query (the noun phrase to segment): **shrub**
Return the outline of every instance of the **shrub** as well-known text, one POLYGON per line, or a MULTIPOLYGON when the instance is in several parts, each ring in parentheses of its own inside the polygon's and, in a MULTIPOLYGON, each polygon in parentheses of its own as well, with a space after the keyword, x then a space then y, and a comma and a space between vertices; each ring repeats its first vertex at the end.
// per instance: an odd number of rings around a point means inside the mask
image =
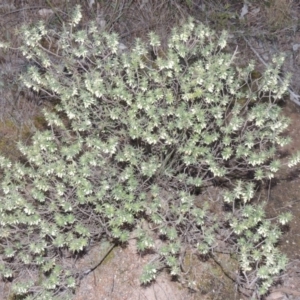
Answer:
MULTIPOLYGON (((65 298, 75 286, 78 277, 72 267, 63 263, 63 257, 67 254, 75 255, 85 250, 92 241, 99 240, 104 234, 114 241, 126 242, 134 229, 139 252, 151 249, 157 253, 157 260, 146 267, 141 279, 144 284, 154 279, 161 267, 168 267, 172 276, 181 276, 179 257, 187 246, 203 255, 219 250, 221 242, 226 244, 226 250, 238 254, 240 262, 239 283, 244 287, 263 294, 268 290, 275 275, 285 267, 286 259, 275 246, 280 236, 279 227, 265 217, 263 206, 249 203, 254 196, 257 182, 272 177, 279 167, 279 162, 274 159, 276 148, 289 142, 281 134, 287 126, 287 119, 281 115, 281 109, 274 102, 284 94, 287 83, 278 86, 277 77, 282 58, 274 59, 274 66, 269 68, 257 82, 255 92, 244 88, 254 67, 253 62, 244 70, 233 66, 235 54, 225 53, 226 32, 219 36, 208 28, 191 20, 171 33, 166 50, 161 48, 159 37, 150 32, 146 44, 138 39, 131 51, 121 52, 117 34, 101 32, 93 22, 84 30, 77 29, 81 11, 77 8, 69 25, 60 33, 49 30, 41 23, 22 29, 23 44, 20 50, 32 64, 21 78, 25 86, 52 96, 56 101, 55 110, 43 110, 49 129, 34 134, 30 147, 19 144, 25 163, 12 163, 2 156, 0 162, 4 173, 2 183, 0 245, 1 256, 0 271, 3 277, 13 279, 13 290, 16 295, 23 295, 31 299, 53 299, 54 295, 65 298), (211 208, 212 198, 195 203, 195 198, 206 194, 209 186, 217 186, 220 195, 218 205, 226 208, 215 214, 211 208), (41 39, 56 43, 56 53, 42 46, 41 39), (35 275, 29 280, 23 275, 26 269, 35 275), (248 99, 242 106, 239 99, 248 99), (156 239, 162 240, 158 248, 156 239), (262 103, 261 98, 270 100, 262 103)), ((290 215, 280 215, 277 222, 284 224, 290 219, 290 215)))

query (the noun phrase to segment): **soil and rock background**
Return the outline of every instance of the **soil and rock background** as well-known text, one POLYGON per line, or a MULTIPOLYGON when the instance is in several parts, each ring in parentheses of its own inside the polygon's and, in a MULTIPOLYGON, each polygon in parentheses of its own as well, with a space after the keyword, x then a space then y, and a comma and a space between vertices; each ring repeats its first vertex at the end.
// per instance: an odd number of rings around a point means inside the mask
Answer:
MULTIPOLYGON (((286 134, 292 137, 292 142, 278 153, 278 158, 283 162, 287 162, 287 157, 300 149, 300 107, 297 103, 300 92, 300 2, 296 0, 251 0, 246 1, 230 0, 114 0, 110 1, 84 0, 0 0, 0 40, 9 41, 17 49, 19 42, 14 35, 23 24, 33 23, 43 20, 50 28, 55 28, 65 21, 76 4, 82 4, 83 18, 80 26, 84 27, 88 21, 94 20, 105 29, 115 31, 120 35, 123 46, 130 48, 135 38, 144 39, 149 31, 155 31, 166 40, 171 29, 190 15, 218 31, 229 30, 229 42, 226 51, 233 52, 237 50, 237 64, 246 66, 251 59, 255 61, 257 70, 263 70, 271 61, 273 55, 283 53, 285 57, 282 74, 291 73, 290 89, 292 93, 283 100, 283 113, 290 118, 291 122, 286 134)), ((151 254, 139 256, 133 238, 127 247, 112 247, 106 241, 91 248, 86 255, 76 261, 77 270, 90 270, 82 280, 74 298, 75 300, 134 299, 148 300, 215 299, 245 299, 243 295, 239 294, 230 274, 235 262, 224 254, 219 256, 222 266, 215 260, 209 258, 205 261, 201 261, 192 256, 184 262, 190 280, 195 283, 195 287, 189 287, 174 280, 167 274, 162 272, 154 283, 146 287, 140 287, 139 278, 144 264, 151 259, 151 254)), ((16 144, 18 140, 29 143, 34 130, 42 130, 45 126, 40 109, 50 104, 46 100, 33 93, 23 89, 18 80, 18 75, 26 66, 26 62, 18 50, 7 52, 0 50, 0 153, 14 160, 20 157, 16 144)), ((290 263, 278 282, 265 298, 269 300, 300 300, 300 167, 291 168, 283 167, 271 181, 266 183, 258 193, 256 201, 267 200, 267 215, 272 217, 283 211, 290 211, 294 215, 292 222, 286 227, 280 246, 281 250, 289 256, 290 263)), ((0 299, 6 299, 10 293, 10 283, 0 281, 0 299)))

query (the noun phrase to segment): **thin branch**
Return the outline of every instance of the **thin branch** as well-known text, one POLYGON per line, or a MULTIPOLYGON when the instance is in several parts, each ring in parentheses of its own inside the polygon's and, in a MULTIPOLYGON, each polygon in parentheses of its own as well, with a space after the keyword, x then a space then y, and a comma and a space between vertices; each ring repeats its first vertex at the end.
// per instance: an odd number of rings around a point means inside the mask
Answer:
POLYGON ((56 11, 54 7, 50 1, 51 0, 46 0, 46 2, 53 11, 54 13, 57 17, 60 23, 63 25, 64 22, 63 21, 59 15, 56 11))
POLYGON ((42 9, 45 7, 41 6, 37 6, 35 7, 26 7, 19 9, 11 11, 2 15, 0 15, 1 18, 3 18, 11 14, 17 13, 25 10, 31 10, 42 9))
POLYGON ((104 255, 101 259, 96 265, 89 269, 83 272, 80 276, 80 280, 83 279, 84 276, 86 276, 92 272, 102 264, 103 262, 111 252, 116 246, 116 244, 112 244, 108 249, 104 255))

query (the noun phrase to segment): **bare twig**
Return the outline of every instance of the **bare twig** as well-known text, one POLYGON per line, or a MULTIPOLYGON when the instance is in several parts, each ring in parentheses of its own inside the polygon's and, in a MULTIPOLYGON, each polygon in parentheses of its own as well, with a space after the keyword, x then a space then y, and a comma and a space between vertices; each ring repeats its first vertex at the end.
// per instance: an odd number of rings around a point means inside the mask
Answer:
POLYGON ((116 246, 116 244, 112 244, 108 249, 104 255, 101 259, 96 265, 89 269, 83 272, 83 274, 81 274, 80 279, 81 279, 85 276, 86 276, 92 272, 101 265, 106 258, 116 246))
POLYGON ((60 16, 59 15, 56 11, 54 7, 50 1, 51 0, 46 0, 46 1, 49 6, 53 11, 54 13, 57 17, 60 23, 63 24, 64 23, 60 16))
POLYGON ((45 8, 42 6, 37 6, 33 7, 24 7, 20 9, 14 10, 4 14, 5 15, 0 15, 1 18, 3 18, 11 14, 17 13, 25 10, 30 10, 41 9, 45 8))

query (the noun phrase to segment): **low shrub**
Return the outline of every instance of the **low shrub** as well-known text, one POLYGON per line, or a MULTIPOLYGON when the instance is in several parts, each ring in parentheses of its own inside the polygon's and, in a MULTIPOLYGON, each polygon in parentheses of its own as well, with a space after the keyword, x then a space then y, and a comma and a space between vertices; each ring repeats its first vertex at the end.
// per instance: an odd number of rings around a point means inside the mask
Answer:
POLYGON ((281 135, 288 123, 275 101, 284 95, 287 85, 287 80, 280 86, 277 81, 282 57, 275 58, 273 66, 267 69, 257 82, 255 91, 244 88, 254 67, 253 63, 243 70, 233 65, 236 53, 224 52, 227 37, 225 31, 219 36, 208 28, 191 20, 171 32, 166 50, 161 47, 159 37, 150 32, 147 43, 138 40, 130 51, 121 50, 118 34, 99 31, 95 23, 90 23, 86 29, 77 29, 81 15, 78 7, 69 25, 60 32, 49 31, 42 22, 22 29, 23 44, 20 50, 32 64, 21 78, 26 87, 45 93, 56 99, 55 110, 43 110, 48 129, 35 133, 30 146, 18 145, 24 156, 23 162, 13 163, 1 156, 0 163, 4 173, 1 184, 0 273, 5 278, 13 280, 13 292, 29 299, 51 299, 70 296, 80 276, 63 260, 66 255, 75 256, 85 251, 89 245, 105 235, 115 242, 127 243, 134 233, 140 253, 150 249, 157 253, 156 261, 146 266, 140 282, 145 284, 155 279, 160 269, 167 266, 173 276, 182 277, 179 258, 187 247, 201 256, 223 250, 239 255, 240 267, 237 273, 239 285, 255 293, 265 294, 272 283, 274 278, 285 266, 287 259, 276 247, 280 234, 279 225, 288 222, 291 216, 287 214, 280 215, 276 220, 267 220, 262 204, 251 204, 258 182, 272 177, 281 165, 275 158, 276 149, 289 141, 281 135), (56 52, 52 52, 42 46, 42 38, 57 43, 56 52), (219 197, 208 197, 208 187, 217 188, 219 197), (211 208, 217 200, 218 213, 211 208), (239 99, 249 99, 240 104, 239 99), (27 270, 32 276, 24 276, 27 270))

